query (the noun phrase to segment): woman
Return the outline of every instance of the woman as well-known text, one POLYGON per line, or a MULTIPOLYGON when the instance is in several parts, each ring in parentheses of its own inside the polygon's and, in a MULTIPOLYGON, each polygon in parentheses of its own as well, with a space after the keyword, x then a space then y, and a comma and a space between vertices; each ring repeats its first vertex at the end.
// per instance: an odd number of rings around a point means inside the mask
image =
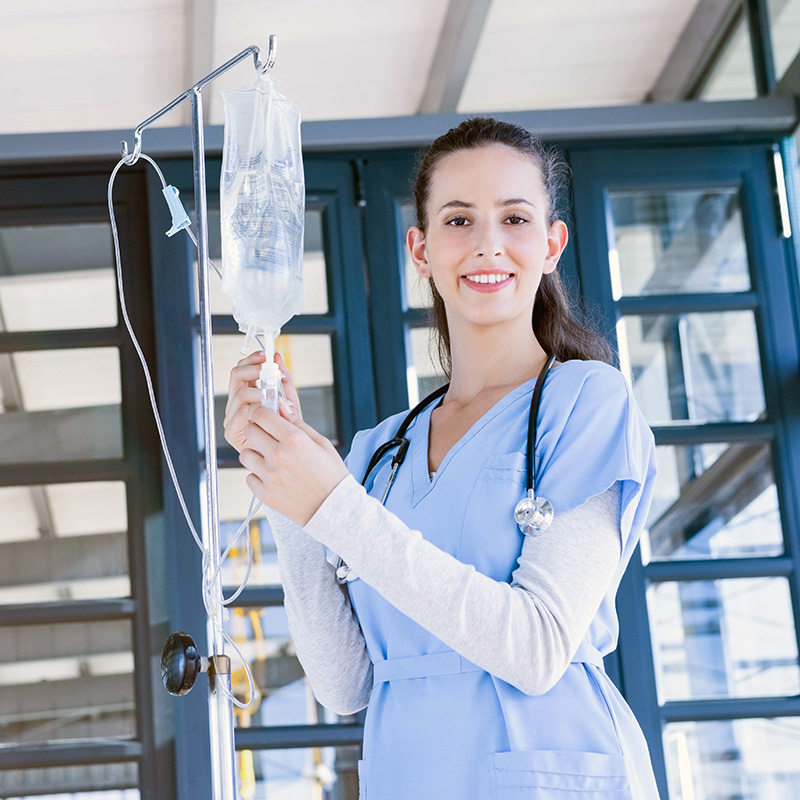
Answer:
POLYGON ((567 168, 522 128, 486 119, 472 119, 436 139, 419 166, 415 189, 418 225, 409 229, 407 243, 418 274, 430 281, 443 364, 451 382, 442 400, 426 407, 409 427, 409 456, 381 506, 392 454, 382 459, 362 488, 359 483, 374 450, 394 436, 403 414, 356 436, 345 464, 330 443, 301 420, 294 388, 281 360, 290 407, 278 415, 258 405, 257 378, 263 355, 248 356, 232 372, 225 438, 240 451, 249 487, 269 508, 285 591, 285 605, 298 654, 319 701, 341 715, 368 706, 360 779, 362 796, 370 800, 491 798, 555 800, 584 796, 602 800, 658 797, 644 738, 631 712, 602 669, 602 657, 616 647, 615 592, 646 518, 655 476, 653 439, 622 376, 608 364, 603 340, 573 321, 555 270, 568 236, 555 202, 567 168), (524 491, 529 406, 539 373, 551 353, 559 359, 543 380, 535 454, 536 494, 551 501, 556 518, 541 536, 523 536, 512 515, 524 491), (346 590, 336 581, 335 570, 342 558, 350 568, 346 590))

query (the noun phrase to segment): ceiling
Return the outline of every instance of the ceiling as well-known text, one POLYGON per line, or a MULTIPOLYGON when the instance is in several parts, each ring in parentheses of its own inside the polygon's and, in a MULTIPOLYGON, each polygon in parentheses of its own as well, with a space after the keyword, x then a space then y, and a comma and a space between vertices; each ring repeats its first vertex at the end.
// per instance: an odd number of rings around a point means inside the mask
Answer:
MULTIPOLYGON (((119 4, 103 0, 5 0, 0 6, 0 63, 7 76, 0 116, 0 133, 121 129, 134 127, 224 61, 253 43, 265 49, 271 32, 278 36, 278 57, 274 72, 286 94, 299 103, 305 120, 315 120, 411 115, 424 111, 488 112, 637 103, 645 101, 694 13, 706 0, 571 0, 566 4, 535 0, 183 0, 128 0, 119 4)), ((204 92, 208 122, 221 123, 224 114, 218 89, 249 82, 253 71, 243 62, 204 92)), ((162 118, 160 125, 187 124, 189 111, 184 105, 162 118)))

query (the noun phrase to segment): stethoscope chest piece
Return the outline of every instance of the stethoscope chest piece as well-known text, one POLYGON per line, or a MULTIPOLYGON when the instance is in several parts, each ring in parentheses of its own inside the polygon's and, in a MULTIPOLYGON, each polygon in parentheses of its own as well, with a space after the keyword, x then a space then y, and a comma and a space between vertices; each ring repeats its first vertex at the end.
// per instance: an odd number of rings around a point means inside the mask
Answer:
POLYGON ((550 526, 554 517, 554 510, 550 501, 542 497, 535 497, 533 489, 529 489, 527 496, 520 500, 514 511, 514 518, 523 534, 531 536, 536 536, 546 531, 550 526))

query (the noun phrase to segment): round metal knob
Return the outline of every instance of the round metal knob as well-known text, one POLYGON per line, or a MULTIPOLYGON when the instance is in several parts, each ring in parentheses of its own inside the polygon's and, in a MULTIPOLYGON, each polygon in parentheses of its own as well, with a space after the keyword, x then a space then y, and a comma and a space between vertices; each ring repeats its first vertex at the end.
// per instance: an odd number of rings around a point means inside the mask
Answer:
POLYGON ((161 666, 161 672, 162 680, 168 692, 176 696, 183 695, 189 692, 202 668, 202 660, 194 641, 190 635, 184 632, 176 632, 169 637, 162 651, 161 666))

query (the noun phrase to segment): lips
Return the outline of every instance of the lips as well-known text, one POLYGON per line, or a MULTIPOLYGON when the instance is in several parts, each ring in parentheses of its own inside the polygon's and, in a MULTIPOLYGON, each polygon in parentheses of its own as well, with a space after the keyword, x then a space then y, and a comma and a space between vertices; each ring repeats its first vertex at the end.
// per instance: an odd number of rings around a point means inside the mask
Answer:
POLYGON ((500 290, 507 285, 513 280, 513 274, 506 272, 480 272, 461 276, 467 286, 478 291, 489 292, 500 290))

